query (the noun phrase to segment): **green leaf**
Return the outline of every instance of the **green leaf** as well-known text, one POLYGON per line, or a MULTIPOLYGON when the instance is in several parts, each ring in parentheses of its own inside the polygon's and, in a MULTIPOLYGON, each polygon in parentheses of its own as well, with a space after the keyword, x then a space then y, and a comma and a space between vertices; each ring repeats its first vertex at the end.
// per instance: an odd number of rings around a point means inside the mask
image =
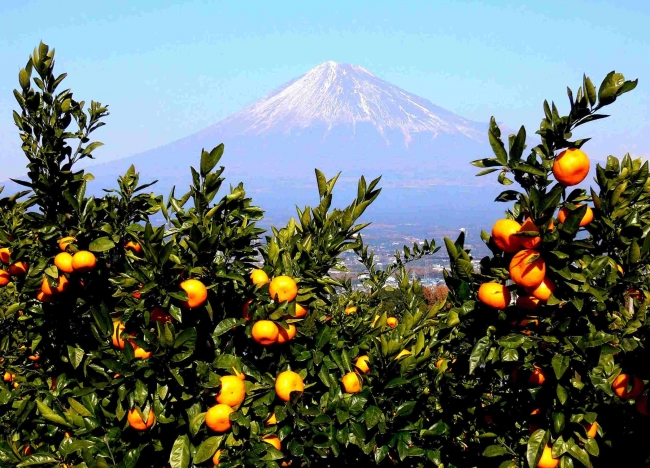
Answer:
POLYGON ((192 435, 192 436, 196 436, 202 425, 205 421, 205 417, 206 413, 200 413, 193 416, 190 422, 189 428, 192 435))
POLYGON ((490 339, 488 336, 484 336, 476 343, 471 353, 469 361, 470 361, 469 372, 471 375, 479 365, 483 363, 488 347, 490 343, 490 339))
POLYGON ((48 464, 49 465, 58 465, 58 459, 53 455, 49 453, 37 453, 26 457, 16 466, 17 468, 29 466, 48 464))
POLYGON ((55 412, 44 403, 40 400, 36 400, 37 407, 42 417, 54 423, 70 427, 70 425, 66 420, 66 419, 55 412))
POLYGON ((208 153, 207 151, 202 151, 201 159, 200 164, 200 171, 202 176, 204 177, 212 171, 217 164, 221 158, 224 152, 224 145, 222 142, 208 153))
POLYGON ((73 347, 68 345, 67 348, 70 361, 74 369, 77 369, 83 360, 85 354, 83 350, 77 347, 73 347))
POLYGON ((68 398, 68 402, 72 408, 73 409, 81 416, 84 417, 90 417, 94 415, 82 404, 73 398, 69 397, 71 398, 68 398))
POLYGON ((504 455, 508 452, 506 448, 500 445, 492 445, 487 447, 486 447, 484 451, 483 452, 483 456, 488 457, 495 457, 504 455))
POLYGON ((239 324, 245 323, 244 319, 228 318, 221 321, 217 326, 214 331, 213 336, 219 336, 229 331, 234 327, 239 324))
POLYGON ((552 358, 552 366, 555 373, 556 378, 559 380, 568 368, 570 363, 570 358, 567 356, 565 356, 558 354, 552 358))
POLYGON ((172 468, 186 468, 189 466, 190 458, 190 443, 189 439, 187 435, 180 435, 175 441, 172 448, 170 455, 169 462, 172 468))
POLYGON ((528 441, 527 446, 526 456, 528 464, 530 468, 536 468, 545 447, 548 442, 549 434, 544 429, 539 429, 533 433, 530 437, 528 441))
POLYGON ((194 455, 193 462, 194 464, 198 464, 203 462, 211 458, 219 447, 224 436, 213 436, 203 441, 197 450, 196 454, 194 455))
POLYGON ((89 245, 89 250, 93 252, 102 252, 107 251, 115 247, 114 242, 108 237, 100 237, 93 240, 89 245))
POLYGON ((369 406, 364 412, 365 423, 367 428, 370 429, 379 423, 382 413, 381 409, 376 406, 369 406))
POLYGON ((488 132, 489 142, 495 155, 498 162, 502 165, 507 165, 507 153, 503 143, 500 137, 501 132, 493 116, 490 121, 490 127, 488 132))
POLYGON ((601 84, 598 93, 599 106, 601 106, 609 104, 615 101, 619 88, 621 88, 625 82, 625 78, 622 74, 611 71, 605 78, 601 84))

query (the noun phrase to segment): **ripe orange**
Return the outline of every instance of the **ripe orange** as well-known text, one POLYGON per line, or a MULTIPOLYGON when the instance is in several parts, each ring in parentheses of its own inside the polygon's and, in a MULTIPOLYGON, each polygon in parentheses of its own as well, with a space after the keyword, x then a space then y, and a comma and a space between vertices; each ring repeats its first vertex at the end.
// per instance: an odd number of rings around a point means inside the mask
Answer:
POLYGON ((345 313, 346 315, 350 315, 357 312, 358 309, 357 306, 348 306, 347 308, 346 306, 345 313))
MULTIPOLYGON (((529 237, 522 237, 524 236, 518 238, 522 247, 526 249, 535 249, 540 245, 542 241, 541 236, 529 237)), ((531 218, 526 218, 519 231, 520 232, 539 232, 539 228, 534 224, 531 218)))
POLYGON ((246 321, 250 321, 251 320, 251 316, 249 314, 248 309, 249 311, 249 306, 254 302, 251 298, 244 303, 242 310, 242 316, 246 321))
POLYGON ((144 419, 138 412, 135 408, 129 411, 127 418, 129 425, 136 430, 143 431, 149 429, 154 423, 156 418, 153 410, 149 410, 148 415, 143 413, 144 419))
POLYGON ((225 404, 218 404, 208 409, 205 418, 206 426, 214 432, 224 432, 230 429, 232 425, 230 419, 230 414, 235 411, 229 406, 225 404))
POLYGON ((540 367, 534 366, 533 370, 530 374, 528 380, 528 384, 536 386, 540 386, 544 383, 546 379, 544 371, 540 367))
POLYGON ((542 410, 541 408, 536 408, 529 414, 532 416, 541 414, 542 410))
POLYGON ((269 283, 269 278, 267 274, 264 270, 260 269, 256 269, 251 272, 250 278, 253 284, 259 287, 263 286, 264 284, 269 283))
POLYGON ((0 287, 2 286, 6 286, 10 281, 10 275, 7 271, 3 270, 0 270, 0 287))
POLYGON ((552 448, 548 445, 544 448, 542 456, 537 464, 537 468, 555 468, 560 464, 560 459, 556 459, 552 457, 552 448))
POLYGON ((132 241, 128 241, 124 243, 125 250, 130 250, 137 254, 138 253, 140 253, 142 249, 141 245, 137 242, 132 241))
POLYGON ((94 254, 88 251, 77 251, 73 256, 72 262, 72 266, 75 272, 87 272, 92 271, 95 267, 97 262, 94 254))
POLYGON ((537 288, 544 279, 546 271, 546 265, 539 252, 531 249, 526 249, 515 254, 510 263, 509 268, 510 276, 513 282, 518 285, 527 288, 537 288))
POLYGON ((288 324, 289 328, 285 329, 280 326, 277 327, 279 332, 277 338, 276 342, 279 344, 283 344, 289 342, 295 337, 297 332, 296 327, 292 324, 288 324))
POLYGON ((65 275, 60 275, 58 279, 58 285, 54 287, 51 286, 46 276, 44 277, 41 285, 41 291, 45 294, 50 295, 54 295, 65 292, 68 288, 70 283, 65 275))
POLYGON ((283 372, 282 372, 276 377, 275 386, 275 390, 278 397, 282 400, 286 402, 290 401, 292 392, 299 392, 301 395, 304 390, 304 383, 301 377, 298 373, 288 370, 283 372))
POLYGON ((59 240, 58 245, 61 251, 66 251, 67 246, 76 241, 76 238, 75 238, 71 236, 67 236, 59 240))
POLYGON ((265 426, 277 425, 277 418, 275 413, 272 413, 265 423, 265 426))
POLYGON ((369 359, 370 359, 368 355, 361 355, 363 356, 359 356, 355 362, 355 367, 360 370, 364 373, 368 373, 370 370, 369 363, 369 359))
POLYGON ((152 322, 169 323, 174 321, 173 317, 165 312, 165 310, 160 307, 156 306, 150 313, 150 319, 152 322))
POLYGON ((213 456, 212 461, 214 465, 214 466, 218 466, 220 463, 220 457, 223 451, 224 450, 218 449, 213 456))
POLYGON ((208 292, 206 287, 201 281, 194 279, 189 279, 180 283, 180 288, 187 292, 188 300, 182 303, 181 306, 188 309, 199 307, 204 304, 207 299, 208 292))
POLYGON ((307 315, 308 309, 301 305, 302 304, 297 304, 296 302, 295 309, 295 317, 297 318, 301 318, 307 315))
POLYGON ((7 264, 10 263, 10 252, 9 248, 5 247, 4 248, 0 248, 0 261, 7 264))
POLYGON ((508 253, 515 253, 521 249, 521 237, 516 236, 515 234, 520 231, 522 226, 516 220, 506 219, 500 219, 493 225, 492 232, 492 239, 495 245, 501 250, 508 253))
POLYGON ((598 424, 596 421, 592 424, 586 424, 587 434, 588 438, 594 438, 597 436, 598 432, 598 424))
POLYGON ((276 448, 277 450, 281 450, 281 442, 279 438, 274 434, 270 434, 262 437, 262 440, 276 448))
POLYGON ((534 310, 538 308, 540 304, 540 300, 533 296, 518 296, 516 303, 517 307, 521 309, 528 310, 534 310))
POLYGON ((279 302, 291 301, 294 300, 297 295, 298 289, 297 285, 294 279, 288 276, 277 276, 271 282, 269 288, 269 296, 273 299, 277 298, 279 302))
POLYGON ((507 287, 502 284, 491 282, 481 284, 478 293, 478 299, 487 306, 497 309, 501 309, 505 308, 510 304, 511 296, 507 287))
POLYGON ((137 359, 143 359, 141 360, 147 359, 152 356, 152 352, 151 351, 147 351, 143 348, 139 346, 132 342, 130 342, 134 349, 134 357, 137 359))
POLYGON ((399 360, 401 358, 412 354, 411 351, 407 350, 408 349, 403 349, 395 358, 395 360, 399 360))
POLYGON ((125 343, 123 338, 120 337, 125 328, 124 324, 119 321, 113 321, 113 328, 114 330, 112 336, 112 342, 113 346, 118 347, 116 348, 124 349, 125 343))
POLYGON ((648 410, 648 395, 646 394, 637 399, 635 405, 638 412, 642 415, 646 416, 650 416, 650 412, 648 410))
POLYGON ((5 373, 3 377, 3 381, 6 382, 12 382, 13 380, 13 375, 9 372, 5 372, 5 373))
POLYGON ((37 354, 33 355, 28 356, 28 360, 33 361, 39 361, 41 357, 37 354))
POLYGON ((573 186, 578 184, 584 180, 588 174, 590 167, 590 161, 586 154, 579 149, 570 148, 561 152, 555 159, 553 165, 553 173, 557 181, 564 186, 573 186))
POLYGON ((268 346, 274 343, 278 340, 279 331, 279 327, 273 322, 268 320, 260 320, 254 324, 251 333, 254 340, 261 345, 268 346))
POLYGON ((9 274, 13 276, 21 276, 26 274, 29 267, 27 263, 22 261, 17 261, 10 265, 8 269, 9 274))
MULTIPOLYGON (((593 221, 594 217, 593 210, 589 207, 587 207, 587 210, 584 215, 579 224, 580 227, 584 227, 593 221)), ((558 219, 560 223, 564 223, 570 212, 566 207, 559 210, 558 215, 558 219)), ((577 205, 578 208, 583 205, 577 205)))
POLYGON ((342 381, 343 386, 346 393, 357 393, 361 391, 361 384, 360 377, 354 372, 350 372, 343 376, 342 381))
POLYGON ((394 328, 398 325, 398 319, 395 317, 389 317, 388 319, 387 317, 387 322, 386 322, 389 327, 394 328))
POLYGON ((72 264, 73 259, 72 255, 66 252, 61 252, 55 256, 54 261, 55 266, 61 271, 65 273, 72 273, 74 270, 72 264))
POLYGON ((48 303, 53 301, 53 297, 52 296, 47 294, 42 291, 39 291, 36 296, 36 299, 41 302, 46 303, 48 303))
POLYGON ((550 297, 552 293, 556 290, 556 286, 554 282, 549 278, 545 276, 541 283, 535 288, 528 289, 528 293, 530 294, 539 300, 546 302, 550 297))
POLYGON ((617 396, 622 399, 633 399, 640 395, 643 391, 644 387, 643 381, 637 377, 633 377, 628 374, 621 374, 616 377, 612 385, 612 388, 617 396), (633 383, 632 387, 628 392, 628 386, 632 384, 631 379, 633 379, 633 383))
POLYGON ((243 381, 239 377, 232 375, 222 376, 220 381, 221 385, 220 392, 216 397, 216 401, 221 404, 225 404, 231 407, 234 407, 242 403, 245 398, 245 386, 243 381))

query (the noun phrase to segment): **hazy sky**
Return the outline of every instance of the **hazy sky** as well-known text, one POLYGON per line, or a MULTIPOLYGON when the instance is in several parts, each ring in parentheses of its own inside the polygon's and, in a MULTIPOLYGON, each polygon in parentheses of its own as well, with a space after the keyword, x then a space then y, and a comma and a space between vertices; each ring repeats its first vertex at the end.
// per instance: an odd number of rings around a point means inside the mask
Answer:
POLYGON ((599 82, 612 68, 640 81, 639 88, 611 107, 613 118, 590 125, 589 134, 600 133, 586 150, 598 159, 610 152, 650 156, 650 2, 644 1, 462 1, 304 1, 126 0, 96 1, 0 0, 0 180, 24 173, 25 162, 10 112, 16 106, 11 92, 17 85, 18 72, 40 39, 57 49, 57 71, 68 73, 67 86, 72 88, 77 99, 97 100, 110 106, 108 124, 97 135, 107 145, 96 153, 103 160, 128 156, 175 140, 213 124, 326 60, 359 64, 384 79, 469 119, 486 122, 491 115, 515 128, 524 123, 532 134, 541 119, 543 98, 555 99, 563 110, 567 107, 565 89, 568 84, 576 91, 584 71, 599 82))

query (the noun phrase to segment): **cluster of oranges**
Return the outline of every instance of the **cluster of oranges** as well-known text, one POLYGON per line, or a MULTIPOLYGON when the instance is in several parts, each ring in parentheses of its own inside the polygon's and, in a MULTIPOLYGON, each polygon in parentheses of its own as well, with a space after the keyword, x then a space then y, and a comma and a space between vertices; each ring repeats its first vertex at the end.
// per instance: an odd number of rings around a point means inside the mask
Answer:
POLYGON ((17 277, 24 276, 27 272, 29 267, 27 263, 23 261, 12 262, 10 248, 4 247, 0 249, 0 263, 7 264, 9 265, 7 269, 8 270, 0 269, 0 287, 6 286, 11 280, 11 276, 17 277))
MULTIPOLYGON (((126 328, 124 324, 121 321, 117 320, 113 322, 113 327, 112 342, 113 346, 120 349, 124 349, 125 345, 125 340, 121 337, 126 328)), ((139 346, 133 341, 127 338, 127 341, 130 343, 134 350, 134 357, 137 359, 148 359, 152 354, 152 352, 144 350, 143 348, 139 346)), ((135 336, 132 332, 129 336, 133 337, 135 336)))
POLYGON ((89 251, 81 250, 73 254, 67 252, 67 247, 76 240, 72 235, 61 239, 58 244, 61 252, 54 257, 54 264, 59 272, 56 286, 52 286, 45 275, 41 284, 41 288, 36 297, 40 302, 52 302, 55 296, 66 291, 70 285, 68 278, 66 274, 90 272, 95 269, 97 262, 95 255, 89 251))
POLYGON ((344 375, 342 379, 343 388, 346 393, 357 393, 361 391, 361 378, 360 373, 366 373, 370 372, 369 362, 371 358, 367 355, 362 355, 357 358, 355 362, 355 370, 344 375))
POLYGON ((625 400, 635 400, 635 405, 638 412, 645 416, 650 416, 650 412, 648 410, 648 393, 644 394, 644 383, 640 378, 632 376, 628 374, 619 374, 613 382, 612 385, 612 389, 619 398, 625 400))
MULTIPOLYGON (((262 269, 256 269, 251 273, 250 278, 253 284, 259 288, 269 283, 268 289, 270 298, 279 302, 290 302, 294 301, 297 295, 298 291, 297 283, 292 277, 284 275, 275 277, 270 281, 268 275, 262 269)), ((297 335, 297 330, 295 324, 289 324, 287 329, 270 320, 259 320, 254 323, 251 332, 253 339, 258 343, 264 346, 268 346, 274 344, 283 344, 292 340, 297 335)), ((302 318, 306 316, 308 311, 305 307, 295 302, 295 317, 291 316, 286 316, 287 319, 298 318, 302 318)), ((249 311, 249 307, 253 301, 249 300, 243 305, 243 316, 245 320, 252 320, 249 311)))

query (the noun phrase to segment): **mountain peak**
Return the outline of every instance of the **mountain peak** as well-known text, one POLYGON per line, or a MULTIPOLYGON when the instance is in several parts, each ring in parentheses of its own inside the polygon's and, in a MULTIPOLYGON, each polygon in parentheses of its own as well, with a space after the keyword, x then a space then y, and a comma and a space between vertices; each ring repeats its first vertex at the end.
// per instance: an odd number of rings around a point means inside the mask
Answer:
POLYGON ((351 127, 353 131, 360 125, 371 125, 389 146, 399 142, 389 140, 387 134, 396 132, 402 136, 400 143, 407 146, 414 136, 429 135, 425 138, 434 139, 441 134, 464 136, 476 140, 483 140, 483 124, 478 124, 482 130, 477 133, 477 123, 469 121, 433 104, 427 100, 412 94, 379 78, 361 66, 327 61, 310 70, 302 76, 282 86, 246 108, 207 130, 218 135, 221 130, 228 130, 222 135, 262 135, 271 133, 296 134, 307 128, 324 127, 323 139, 336 127, 351 127))

